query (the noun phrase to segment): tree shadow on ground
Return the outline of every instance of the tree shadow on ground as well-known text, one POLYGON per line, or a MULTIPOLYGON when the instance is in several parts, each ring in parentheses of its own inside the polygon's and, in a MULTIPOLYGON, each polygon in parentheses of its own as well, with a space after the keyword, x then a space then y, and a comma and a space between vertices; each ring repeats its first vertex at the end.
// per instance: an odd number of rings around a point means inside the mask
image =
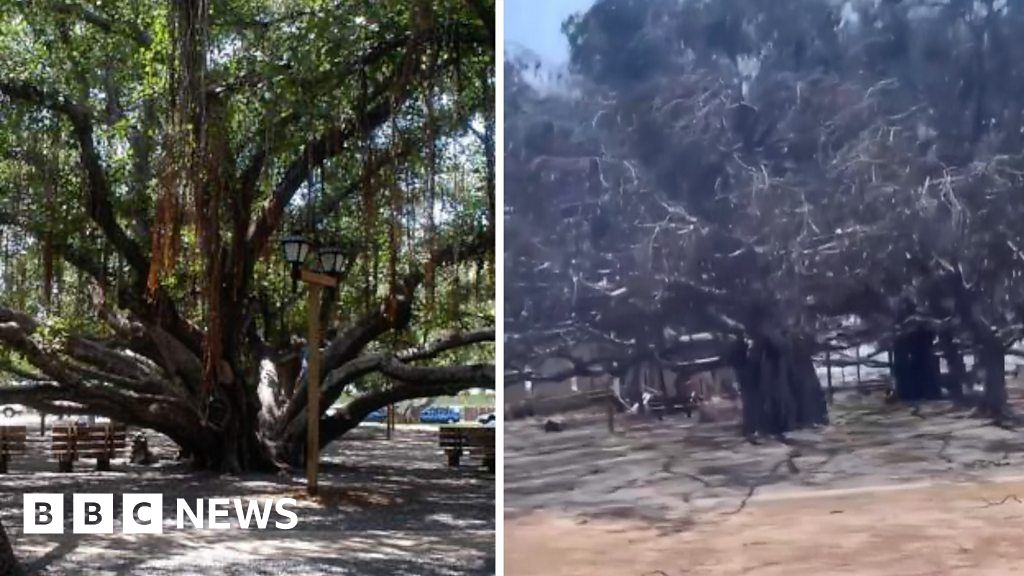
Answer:
POLYGON ((320 479, 322 499, 313 502, 305 496, 305 481, 299 470, 294 474, 250 474, 230 476, 190 471, 186 465, 167 460, 153 467, 133 466, 117 460, 111 472, 81 471, 69 474, 53 472, 44 456, 12 467, 12 473, 1 477, 0 508, 17 550, 31 574, 158 574, 475 574, 494 573, 494 477, 473 466, 448 469, 435 432, 401 430, 393 441, 359 437, 332 445, 324 452, 320 479), (221 531, 176 528, 176 499, 184 498, 194 505, 195 499, 214 497, 268 499, 294 496, 300 525, 291 531, 234 529, 221 531), (24 535, 21 526, 21 494, 28 492, 64 492, 66 532, 70 532, 71 493, 115 493, 115 534, 102 536, 65 534, 57 536, 24 535), (121 533, 122 493, 164 493, 164 535, 128 535, 121 533))

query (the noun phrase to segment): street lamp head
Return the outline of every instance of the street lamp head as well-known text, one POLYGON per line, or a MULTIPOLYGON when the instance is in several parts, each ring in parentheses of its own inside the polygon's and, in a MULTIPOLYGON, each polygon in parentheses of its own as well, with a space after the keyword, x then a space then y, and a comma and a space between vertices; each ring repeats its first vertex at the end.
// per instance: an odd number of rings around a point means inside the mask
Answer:
POLYGON ((298 287, 298 280, 300 273, 299 268, 304 263, 308 256, 311 249, 311 245, 298 231, 282 238, 281 243, 283 253, 285 260, 291 265, 292 293, 296 292, 298 287))
POLYGON ((311 247, 310 244, 304 237, 297 233, 293 233, 281 239, 281 244, 285 260, 294 267, 302 264, 307 258, 311 247))
POLYGON ((326 274, 337 275, 342 272, 344 261, 343 253, 341 249, 334 247, 327 247, 319 249, 318 256, 318 260, 320 271, 326 274))

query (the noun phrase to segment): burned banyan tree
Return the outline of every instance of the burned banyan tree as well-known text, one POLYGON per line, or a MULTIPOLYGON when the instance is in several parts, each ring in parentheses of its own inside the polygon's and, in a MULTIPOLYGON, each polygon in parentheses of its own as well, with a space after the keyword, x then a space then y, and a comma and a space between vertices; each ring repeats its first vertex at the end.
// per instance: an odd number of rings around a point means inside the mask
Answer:
POLYGON ((569 70, 554 80, 526 56, 506 67, 506 382, 604 373, 628 380, 639 365, 694 370, 716 363, 734 367, 740 387, 746 432, 774 434, 827 421, 826 404, 812 358, 823 351, 872 343, 889 352, 896 396, 905 400, 961 396, 974 376, 985 386, 978 407, 998 419, 1006 414, 1004 355, 1023 333, 1024 200, 1018 192, 1024 181, 1024 119, 1017 97, 1024 87, 1024 49, 1009 41, 1024 19, 1024 7, 1011 2, 654 1, 603 0, 563 25, 571 47, 569 70), (718 353, 695 363, 683 334, 712 334, 718 353), (540 375, 535 366, 549 357, 563 358, 564 371, 540 375))

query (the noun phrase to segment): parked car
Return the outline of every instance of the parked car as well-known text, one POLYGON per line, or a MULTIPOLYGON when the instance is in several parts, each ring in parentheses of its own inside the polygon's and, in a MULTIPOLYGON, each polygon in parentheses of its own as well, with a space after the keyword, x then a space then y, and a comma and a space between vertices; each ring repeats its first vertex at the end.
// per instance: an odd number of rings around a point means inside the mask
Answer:
POLYGON ((366 416, 364 420, 366 422, 385 422, 387 415, 387 408, 381 408, 376 410, 375 410, 366 416))
POLYGON ((461 421, 462 417, 461 408, 457 407, 435 406, 429 406, 420 411, 420 423, 453 423, 461 421))
POLYGON ((487 426, 488 425, 494 425, 496 422, 496 416, 494 412, 488 413, 478 416, 477 421, 479 424, 487 426))
POLYGON ((18 405, 4 405, 0 410, 0 414, 7 418, 11 418, 15 416, 24 412, 23 406, 18 405))

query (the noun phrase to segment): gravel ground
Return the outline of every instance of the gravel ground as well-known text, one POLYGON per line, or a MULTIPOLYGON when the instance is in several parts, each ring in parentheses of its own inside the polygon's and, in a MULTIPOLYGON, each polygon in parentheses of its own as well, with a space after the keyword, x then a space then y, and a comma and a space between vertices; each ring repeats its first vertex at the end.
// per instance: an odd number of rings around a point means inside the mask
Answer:
POLYGON ((97 575, 314 575, 319 574, 446 575, 494 574, 495 526, 494 477, 471 465, 449 470, 436 444, 436 432, 418 427, 399 428, 395 441, 385 441, 382 427, 364 426, 332 445, 324 454, 321 476, 322 502, 305 500, 303 477, 254 473, 235 478, 194 472, 173 461, 174 447, 151 434, 151 445, 163 460, 150 468, 114 460, 112 473, 90 471, 89 461, 82 462, 74 474, 56 474, 56 463, 39 457, 13 461, 10 474, 0 476, 0 509, 18 555, 30 574, 55 576, 84 574, 97 575), (22 494, 26 492, 64 492, 66 532, 70 532, 71 492, 114 493, 117 518, 120 514, 120 493, 164 493, 164 533, 160 535, 124 535, 117 519, 113 535, 23 535, 21 528, 22 494), (233 529, 221 531, 175 528, 175 500, 213 497, 273 498, 295 497, 299 525, 293 530, 244 530, 232 519, 233 529))

